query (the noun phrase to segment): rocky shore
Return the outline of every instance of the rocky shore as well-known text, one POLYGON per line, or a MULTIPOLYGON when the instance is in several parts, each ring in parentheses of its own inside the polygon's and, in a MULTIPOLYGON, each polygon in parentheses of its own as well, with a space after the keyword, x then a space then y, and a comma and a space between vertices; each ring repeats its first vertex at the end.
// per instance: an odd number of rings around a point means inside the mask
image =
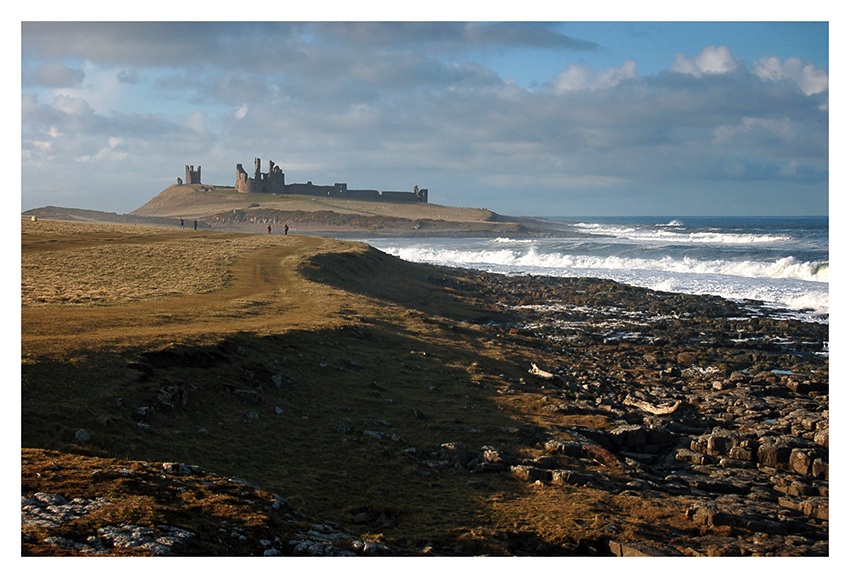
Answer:
POLYGON ((828 326, 791 320, 753 304, 748 308, 719 298, 650 292, 598 279, 504 278, 482 274, 460 290, 500 302, 505 319, 493 324, 504 340, 534 340, 544 369, 532 362, 527 380, 500 393, 510 395, 512 389, 539 386, 538 412, 556 415, 605 415, 605 428, 578 426, 539 432, 538 442, 551 455, 531 462, 512 460, 496 449, 442 448, 457 465, 478 472, 506 472, 530 483, 595 486, 609 492, 651 498, 679 496, 692 500, 684 514, 700 528, 699 547, 679 546, 655 549, 609 541, 612 554, 679 555, 829 555, 829 415, 828 326), (604 472, 586 476, 574 467, 581 462, 602 464, 604 472))
MULTIPOLYGON (((332 252, 318 252, 298 269, 285 288, 311 296, 313 306, 340 303, 340 321, 308 331, 279 331, 263 335, 228 332, 216 343, 136 347, 97 357, 90 353, 59 364, 34 356, 24 367, 23 438, 53 449, 22 449, 22 553, 29 555, 127 555, 660 556, 829 556, 829 326, 789 319, 756 303, 734 303, 719 298, 649 291, 604 280, 499 275, 409 264, 362 246, 347 253, 328 243, 332 252), (60 391, 88 391, 95 370, 100 375, 99 398, 76 413, 50 401, 55 382, 64 384, 60 391), (116 456, 173 455, 170 459, 115 460, 116 456), (238 477, 208 473, 222 469, 239 472, 238 477), (34 424, 53 423, 55 433, 34 424)), ((272 298, 251 299, 252 313, 272 298)))

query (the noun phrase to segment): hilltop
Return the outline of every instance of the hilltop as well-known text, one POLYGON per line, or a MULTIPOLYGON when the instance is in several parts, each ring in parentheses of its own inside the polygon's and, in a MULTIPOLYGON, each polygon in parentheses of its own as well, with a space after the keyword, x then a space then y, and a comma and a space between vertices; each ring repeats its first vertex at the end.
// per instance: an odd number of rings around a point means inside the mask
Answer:
POLYGON ((491 236, 535 233, 543 229, 542 224, 534 219, 503 216, 486 209, 459 208, 427 203, 411 203, 344 199, 320 196, 260 193, 240 193, 233 187, 193 184, 170 186, 140 207, 126 215, 88 210, 48 207, 26 211, 23 216, 91 222, 140 224, 177 226, 181 218, 188 223, 198 220, 198 228, 228 231, 259 232, 271 224, 277 233, 286 223, 293 233, 315 233, 388 235, 458 235, 491 236))
POLYGON ((604 280, 509 277, 405 262, 361 243, 304 235, 271 235, 44 220, 22 220, 21 307, 22 553, 29 555, 644 555, 669 556, 740 555, 828 556, 828 359, 818 356, 829 327, 770 318, 719 298, 648 291, 604 280))

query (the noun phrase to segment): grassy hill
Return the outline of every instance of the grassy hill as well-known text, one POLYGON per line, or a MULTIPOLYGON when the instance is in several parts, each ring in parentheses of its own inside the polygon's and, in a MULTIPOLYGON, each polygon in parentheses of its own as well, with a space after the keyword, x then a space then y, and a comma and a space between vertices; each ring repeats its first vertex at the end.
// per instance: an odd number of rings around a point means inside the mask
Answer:
POLYGON ((244 194, 236 192, 235 188, 204 185, 175 185, 166 189, 146 204, 130 214, 135 217, 160 217, 196 219, 215 229, 255 231, 272 222, 281 228, 285 222, 293 230, 303 232, 350 232, 365 231, 389 234, 506 234, 526 232, 529 224, 520 219, 504 217, 485 209, 458 208, 426 203, 402 203, 350 200, 327 197, 299 195, 244 194))
POLYGON ((541 224, 532 219, 507 217, 485 209, 458 208, 425 203, 406 203, 350 200, 301 195, 243 194, 230 187, 206 185, 172 185, 137 209, 128 214, 59 207, 45 207, 25 211, 22 216, 73 221, 149 225, 178 226, 181 217, 187 226, 194 228, 194 221, 198 220, 198 228, 224 231, 265 232, 268 225, 272 225, 274 233, 281 233, 285 223, 293 233, 313 233, 424 236, 455 235, 464 236, 525 235, 541 229, 541 224))

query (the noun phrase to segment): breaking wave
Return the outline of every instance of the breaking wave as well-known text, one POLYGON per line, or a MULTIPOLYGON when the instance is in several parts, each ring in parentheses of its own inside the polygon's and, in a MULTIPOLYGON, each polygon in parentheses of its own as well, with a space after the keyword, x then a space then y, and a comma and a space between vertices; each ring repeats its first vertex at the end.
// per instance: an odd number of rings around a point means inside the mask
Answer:
POLYGON ((486 249, 474 250, 421 246, 399 247, 386 246, 383 250, 406 260, 458 266, 471 265, 488 265, 502 269, 520 267, 528 271, 569 273, 574 270, 627 271, 655 271, 709 275, 728 275, 753 278, 790 279, 827 283, 829 279, 829 264, 821 262, 801 262, 790 256, 767 262, 748 260, 739 261, 721 260, 700 260, 689 257, 635 258, 562 254, 542 252, 533 245, 525 249, 486 249))
POLYGON ((656 228, 638 227, 593 223, 577 223, 573 226, 578 230, 583 232, 601 236, 608 236, 623 240, 629 240, 635 242, 647 242, 675 244, 715 244, 726 245, 777 244, 789 241, 791 237, 784 235, 764 233, 731 232, 718 229, 702 231, 680 232, 672 229, 685 227, 680 221, 673 220, 656 228))
POLYGON ((760 301, 806 320, 828 322, 829 304, 829 238, 828 219, 781 217, 630 217, 603 219, 598 221, 552 218, 557 235, 532 238, 385 239, 367 242, 380 249, 406 260, 470 268, 512 275, 523 274, 573 277, 598 277, 657 290, 695 294, 712 294, 735 300, 760 301))

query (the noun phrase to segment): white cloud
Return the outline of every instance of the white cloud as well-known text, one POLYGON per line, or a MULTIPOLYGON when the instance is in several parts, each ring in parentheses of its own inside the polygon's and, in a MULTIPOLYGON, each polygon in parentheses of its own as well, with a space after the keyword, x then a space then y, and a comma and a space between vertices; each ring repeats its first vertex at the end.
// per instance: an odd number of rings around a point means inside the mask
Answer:
POLYGON ((625 80, 638 78, 636 61, 628 60, 622 66, 606 69, 597 74, 593 68, 580 65, 572 64, 552 81, 552 85, 556 93, 561 94, 581 90, 594 90, 612 88, 625 80))
POLYGON ((709 74, 723 74, 735 71, 738 67, 738 62, 732 55, 728 47, 724 46, 708 46, 701 51, 695 58, 689 58, 681 53, 677 53, 675 60, 671 68, 675 72, 689 74, 693 76, 698 77, 709 74))
POLYGON ((790 80, 796 83, 803 92, 808 96, 819 94, 828 90, 829 80, 827 72, 814 66, 810 63, 805 63, 802 59, 793 57, 782 61, 776 57, 764 57, 754 64, 754 72, 762 79, 771 81, 790 80))
POLYGON ((81 162, 86 163, 104 161, 111 161, 109 162, 124 160, 127 156, 127 151, 120 148, 123 143, 123 139, 116 137, 109 137, 107 140, 107 146, 102 147, 93 155, 82 155, 76 158, 81 162))

